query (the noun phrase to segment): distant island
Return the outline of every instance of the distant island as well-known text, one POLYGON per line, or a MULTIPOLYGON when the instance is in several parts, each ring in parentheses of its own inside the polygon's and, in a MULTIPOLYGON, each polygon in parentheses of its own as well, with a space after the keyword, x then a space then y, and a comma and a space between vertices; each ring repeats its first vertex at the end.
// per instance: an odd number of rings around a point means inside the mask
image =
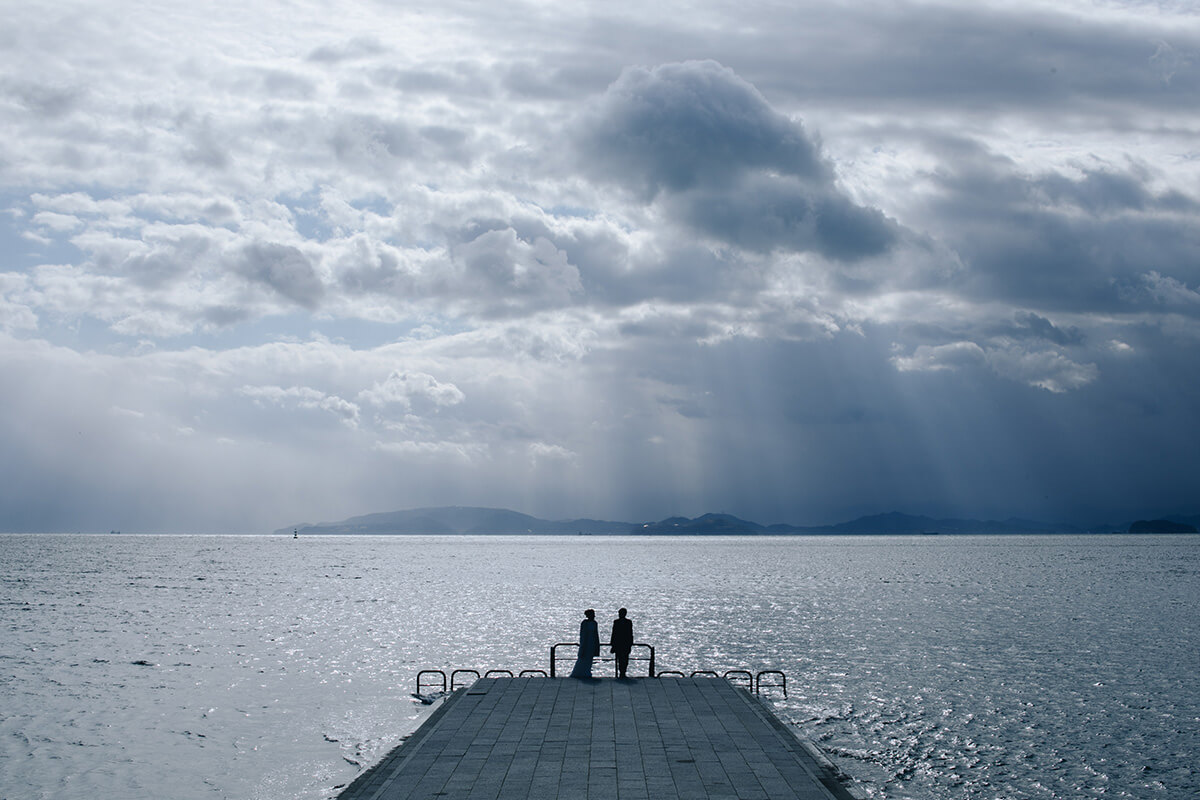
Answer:
POLYGON ((1196 533, 1200 517, 1167 517, 1116 525, 1074 526, 1014 518, 1002 520, 940 519, 894 512, 862 517, 851 521, 822 526, 764 525, 726 514, 710 513, 695 518, 671 517, 660 521, 639 523, 586 519, 547 520, 506 509, 457 506, 449 506, 376 513, 354 517, 338 522, 302 523, 275 530, 278 535, 306 535, 485 534, 616 535, 674 535, 901 534, 910 535, 965 534, 1096 533, 1196 533))
POLYGON ((1157 519, 1155 520, 1140 520, 1130 524, 1129 533, 1197 533, 1197 527, 1191 524, 1165 519, 1157 519))

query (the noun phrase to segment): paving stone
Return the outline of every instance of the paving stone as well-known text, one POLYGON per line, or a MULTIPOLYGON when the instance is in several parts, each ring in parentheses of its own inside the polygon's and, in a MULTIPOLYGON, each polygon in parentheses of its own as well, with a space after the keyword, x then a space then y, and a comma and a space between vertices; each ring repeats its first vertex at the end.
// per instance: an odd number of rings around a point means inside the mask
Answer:
POLYGON ((763 703, 723 679, 700 678, 654 680, 498 678, 481 679, 450 696, 412 737, 344 790, 338 800, 657 800, 845 800, 851 796, 839 787, 830 788, 822 767, 763 703))

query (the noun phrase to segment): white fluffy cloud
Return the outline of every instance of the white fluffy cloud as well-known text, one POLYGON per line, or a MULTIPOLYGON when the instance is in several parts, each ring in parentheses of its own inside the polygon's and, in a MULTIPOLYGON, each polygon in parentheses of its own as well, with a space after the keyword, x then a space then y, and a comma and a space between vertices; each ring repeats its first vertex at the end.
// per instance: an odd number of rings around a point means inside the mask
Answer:
POLYGON ((893 362, 901 372, 909 372, 953 370, 961 366, 981 364, 986 361, 987 356, 984 350, 977 343, 967 341, 933 346, 919 345, 911 355, 894 357, 893 362))
POLYGON ((359 393, 359 397, 375 405, 397 404, 406 409, 411 409, 415 401, 425 401, 434 407, 454 406, 464 401, 465 396, 461 390, 452 383, 442 383, 431 375, 424 373, 393 372, 388 378, 359 393))

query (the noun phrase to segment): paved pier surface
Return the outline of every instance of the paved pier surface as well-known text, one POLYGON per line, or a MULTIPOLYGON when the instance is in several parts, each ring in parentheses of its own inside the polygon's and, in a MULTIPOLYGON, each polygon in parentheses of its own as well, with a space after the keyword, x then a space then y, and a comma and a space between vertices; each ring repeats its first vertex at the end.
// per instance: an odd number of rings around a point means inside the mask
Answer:
POLYGON ((495 678, 481 680, 449 697, 410 739, 343 791, 338 800, 413 800, 431 798, 474 800, 677 800, 844 800, 851 797, 773 714, 756 699, 722 679, 596 679, 495 678))

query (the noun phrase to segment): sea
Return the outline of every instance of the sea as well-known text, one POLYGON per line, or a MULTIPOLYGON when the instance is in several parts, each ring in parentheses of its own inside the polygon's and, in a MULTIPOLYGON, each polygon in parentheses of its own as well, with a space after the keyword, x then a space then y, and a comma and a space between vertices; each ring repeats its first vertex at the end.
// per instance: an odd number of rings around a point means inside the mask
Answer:
POLYGON ((329 799, 411 733, 432 711, 412 696, 421 669, 548 669, 552 644, 574 640, 584 608, 596 609, 602 632, 619 607, 628 607, 638 641, 653 645, 659 670, 781 670, 788 690, 764 689, 763 698, 798 735, 815 742, 848 777, 859 797, 934 800, 1200 797, 1200 535, 815 537, 387 536, 14 535, 0 535, 0 800, 130 798, 329 799))

